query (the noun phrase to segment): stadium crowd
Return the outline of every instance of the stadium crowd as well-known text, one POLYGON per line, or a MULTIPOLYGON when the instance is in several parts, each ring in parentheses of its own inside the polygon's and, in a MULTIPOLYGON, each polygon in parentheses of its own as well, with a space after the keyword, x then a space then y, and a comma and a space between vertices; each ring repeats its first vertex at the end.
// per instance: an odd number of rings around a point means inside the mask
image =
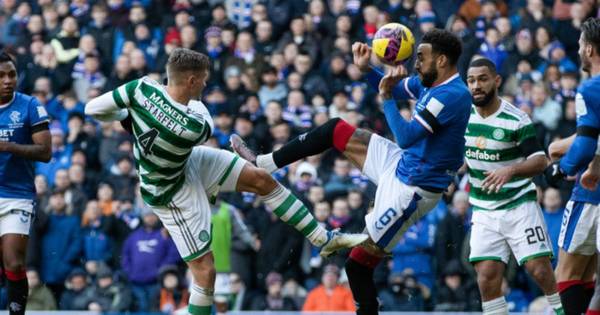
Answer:
MULTIPOLYGON (((213 115, 216 128, 207 145, 228 149, 229 135, 238 134, 256 151, 267 152, 335 116, 390 137, 375 91, 369 89, 357 67, 352 64, 351 46, 355 41, 370 42, 379 26, 391 21, 406 24, 418 38, 434 27, 446 28, 461 37, 465 49, 459 63, 462 75, 474 55, 483 55, 493 60, 503 76, 502 96, 531 115, 544 148, 553 140, 575 133, 575 90, 581 78, 577 56, 579 28, 586 17, 600 15, 597 1, 487 0, 446 1, 442 0, 299 0, 118 0, 98 1, 76 0, 0 0, 0 46, 16 57, 19 73, 19 91, 36 96, 51 116, 52 162, 36 164, 36 217, 32 228, 27 257, 30 294, 27 310, 172 311, 186 307, 189 277, 173 243, 155 215, 145 207, 139 194, 132 153, 132 137, 118 124, 100 124, 82 113, 87 100, 146 74, 161 82, 165 77, 165 64, 170 52, 178 46, 206 53, 212 61, 210 79, 202 100, 213 115)), ((279 220, 252 194, 222 194, 213 208, 213 248, 218 273, 216 299, 218 309, 247 310, 354 310, 354 305, 342 269, 345 254, 324 261, 301 235, 279 220)), ((473 269, 467 261, 470 218, 466 179, 459 176, 433 211, 413 226, 375 273, 383 311, 479 311, 481 306, 473 269)), ((330 152, 278 171, 275 176, 304 200, 320 223, 343 231, 361 232, 375 187, 340 155, 330 152)), ((538 308, 539 290, 514 261, 509 263, 503 288, 512 312, 538 308)), ((560 190, 548 188, 542 179, 535 181, 555 252, 564 207, 572 187, 566 183, 560 190)), ((402 115, 409 119, 411 103, 399 104, 402 115)), ((7 303, 3 293, 0 304, 7 303)))

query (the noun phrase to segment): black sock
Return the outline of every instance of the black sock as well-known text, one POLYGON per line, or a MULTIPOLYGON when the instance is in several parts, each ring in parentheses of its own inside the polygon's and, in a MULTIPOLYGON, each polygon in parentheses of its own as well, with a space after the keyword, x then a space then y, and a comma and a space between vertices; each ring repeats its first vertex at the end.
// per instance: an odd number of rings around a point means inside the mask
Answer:
POLYGON ((293 139, 278 150, 273 152, 273 160, 278 168, 280 168, 290 164, 303 158, 321 153, 329 149, 334 147, 334 132, 337 125, 342 120, 339 118, 335 118, 328 121, 322 125, 312 130, 293 139))
POLYGON ((583 284, 576 284, 570 286, 566 289, 560 292, 561 302, 566 315, 580 315, 585 313, 587 309, 588 304, 585 303, 586 297, 583 284))
POLYGON ((26 276, 24 271, 15 273, 10 272, 6 271, 7 294, 8 296, 8 309, 10 315, 21 315, 25 314, 25 310, 27 302, 28 292, 28 284, 26 276))
POLYGON ((351 258, 346 259, 345 267, 351 290, 357 307, 356 314, 359 315, 377 315, 379 306, 377 298, 377 293, 373 277, 374 270, 360 264, 351 258))
POLYGON ((594 286, 590 287, 584 286, 584 298, 583 303, 586 307, 586 311, 587 311, 587 307, 589 307, 589 305, 594 294, 595 288, 594 286))

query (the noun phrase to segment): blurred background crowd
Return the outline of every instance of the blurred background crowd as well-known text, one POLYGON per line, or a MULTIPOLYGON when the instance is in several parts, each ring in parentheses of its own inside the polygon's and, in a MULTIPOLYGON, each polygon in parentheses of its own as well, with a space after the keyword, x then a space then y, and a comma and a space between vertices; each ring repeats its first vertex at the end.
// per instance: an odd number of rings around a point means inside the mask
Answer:
MULTIPOLYGON (((174 245, 154 214, 144 207, 139 194, 132 155, 132 138, 117 124, 99 124, 83 114, 84 103, 91 98, 145 74, 163 82, 166 61, 173 48, 184 47, 206 53, 212 60, 210 79, 202 99, 214 117, 216 128, 207 145, 227 149, 229 135, 237 133, 259 152, 270 152, 304 131, 337 116, 391 138, 375 92, 366 85, 359 70, 352 63, 351 46, 354 41, 370 42, 379 26, 395 21, 409 26, 417 38, 434 27, 446 28, 461 38, 465 48, 459 64, 462 75, 472 57, 480 54, 493 60, 503 77, 502 96, 531 115, 544 148, 553 140, 575 133, 575 93, 580 77, 577 54, 580 23, 590 16, 598 16, 600 5, 593 0, 563 2, 543 0, 310 0, 106 0, 0 0, 0 45, 18 59, 19 90, 36 96, 51 116, 53 158, 49 164, 36 164, 37 204, 28 252, 29 310, 39 309, 170 312, 186 307, 190 277, 174 245)), ((221 308, 240 310, 353 310, 353 302, 343 270, 344 254, 324 262, 298 232, 278 220, 251 194, 224 194, 213 208, 214 248, 217 268, 217 301, 221 308)), ((466 179, 460 175, 434 210, 412 227, 375 274, 383 310, 405 311, 478 311, 480 304, 473 268, 467 263, 470 215, 466 179)), ((375 187, 346 160, 332 151, 278 171, 275 176, 302 198, 321 224, 351 232, 362 232, 375 187)), ((514 261, 509 264, 503 288, 512 312, 537 308, 541 293, 514 261)), ((557 191, 536 180, 548 228, 555 250, 564 206, 570 195, 569 183, 557 191)), ((400 103, 402 115, 409 119, 411 103, 400 103)))

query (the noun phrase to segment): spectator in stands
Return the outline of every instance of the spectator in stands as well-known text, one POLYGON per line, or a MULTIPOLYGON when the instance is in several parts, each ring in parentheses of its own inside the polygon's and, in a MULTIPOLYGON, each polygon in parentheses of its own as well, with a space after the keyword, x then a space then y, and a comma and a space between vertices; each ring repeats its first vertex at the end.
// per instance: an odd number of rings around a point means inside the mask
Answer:
POLYGON ((85 207, 87 200, 87 198, 84 193, 72 185, 69 178, 68 171, 65 169, 58 169, 55 174, 55 183, 54 189, 63 192, 65 200, 67 206, 66 213, 70 215, 75 215, 80 217, 85 207))
POLYGON ((459 261, 454 260, 447 264, 443 272, 443 279, 435 298, 435 302, 434 311, 467 311, 477 309, 478 299, 474 297, 474 290, 476 292, 470 284, 465 282, 464 275, 461 270, 459 261))
POLYGON ((500 32, 495 27, 491 27, 486 30, 485 34, 485 39, 480 48, 478 53, 494 62, 497 69, 502 69, 505 61, 508 55, 506 48, 500 40, 500 32))
POLYGON ((59 307, 60 310, 87 310, 87 304, 92 289, 88 286, 88 282, 86 271, 80 268, 75 268, 70 273, 67 279, 67 289, 63 293, 60 300, 59 307))
POLYGON ((122 250, 121 265, 130 282, 137 305, 136 309, 142 312, 146 312, 158 309, 157 301, 159 296, 160 286, 158 282, 159 270, 162 266, 176 263, 179 259, 178 255, 174 257, 169 255, 169 251, 171 239, 165 237, 158 225, 158 217, 152 212, 143 213, 143 226, 131 233, 126 240, 122 250))
POLYGON ((349 161, 343 157, 339 157, 335 159, 333 173, 327 181, 325 182, 324 187, 327 198, 334 198, 335 196, 344 195, 349 190, 356 187, 355 186, 349 174, 351 166, 349 161))
POLYGON ((112 270, 104 264, 100 264, 98 268, 96 283, 91 293, 87 302, 88 310, 99 312, 122 312, 129 311, 133 303, 131 291, 127 287, 120 283, 114 281, 114 275, 112 270))
POLYGON ((298 310, 298 307, 293 300, 287 297, 283 297, 282 294, 283 279, 280 273, 272 272, 267 275, 265 282, 266 281, 267 294, 262 296, 254 297, 251 308, 252 310, 273 311, 293 311, 298 310))
POLYGON ((433 257, 432 252, 434 240, 434 232, 435 226, 425 218, 423 218, 411 226, 392 251, 393 255, 393 263, 392 272, 402 272, 408 269, 412 270, 414 275, 418 282, 423 284, 431 290, 436 279, 434 275, 432 263, 433 257))
POLYGON ((116 160, 116 164, 111 167, 110 174, 106 177, 106 181, 110 184, 114 191, 114 199, 121 200, 119 199, 130 198, 135 194, 134 190, 137 182, 137 178, 133 162, 128 155, 122 155, 116 160))
POLYGON ((425 311, 425 301, 420 289, 419 289, 417 280, 412 275, 404 275, 400 273, 392 273, 389 278, 388 287, 380 293, 382 309, 389 312, 392 311, 425 311))
POLYGON ((322 284, 310 291, 303 306, 302 311, 318 311, 322 312, 333 311, 342 312, 344 311, 351 312, 355 311, 355 306, 353 301, 352 294, 349 289, 338 284, 338 281, 340 274, 339 268, 334 265, 327 265, 324 269, 322 279, 322 284))
POLYGON ((107 233, 109 228, 108 223, 109 217, 105 216, 102 216, 102 211, 97 201, 93 200, 88 202, 82 217, 82 232, 84 260, 87 261, 95 261, 107 263, 111 257, 112 253, 113 241, 111 236, 107 233))
POLYGON ((48 310, 52 311, 57 309, 56 301, 52 293, 45 285, 41 283, 37 270, 29 269, 27 272, 27 281, 29 285, 29 292, 26 309, 34 311, 39 310, 48 310))
POLYGON ((49 202, 49 216, 47 225, 42 240, 42 245, 41 249, 42 253, 41 276, 42 280, 52 291, 58 301, 64 288, 64 282, 68 275, 75 266, 80 258, 81 246, 81 235, 79 217, 72 215, 66 213, 67 206, 64 197, 64 193, 60 191, 54 191, 51 196, 49 202))
POLYGON ((50 128, 51 133, 52 149, 52 158, 50 162, 46 163, 36 162, 36 173, 43 175, 47 178, 50 186, 54 185, 55 174, 57 170, 69 167, 72 148, 64 143, 64 131, 59 127, 55 125, 50 128))
POLYGON ((51 44, 56 54, 57 61, 62 64, 72 63, 79 54, 79 27, 76 19, 71 16, 68 16, 62 21, 61 30, 56 38, 52 39, 51 44))
POLYGON ((558 124, 562 116, 562 110, 561 105, 551 99, 548 95, 547 87, 543 83, 538 83, 533 86, 531 97, 531 102, 533 106, 533 121, 542 123, 545 128, 553 132, 558 126, 558 124))
POLYGON ((435 234, 435 254, 437 267, 436 270, 444 270, 450 261, 456 260, 460 260, 462 255, 462 248, 470 225, 469 204, 468 193, 462 191, 458 191, 453 195, 452 203, 450 210, 437 227, 435 234))
POLYGON ((229 66, 225 71, 224 77, 225 81, 225 89, 226 103, 219 106, 226 106, 229 111, 234 112, 238 112, 240 105, 244 103, 250 94, 242 83, 242 74, 240 70, 237 66, 229 66))
POLYGON ((261 75, 261 79, 262 85, 258 93, 259 98, 262 106, 264 107, 269 102, 273 100, 278 101, 284 100, 287 94, 287 90, 286 86, 282 83, 278 82, 277 71, 274 67, 270 66, 265 69, 261 75))
POLYGON ((229 277, 230 283, 230 290, 231 292, 229 296, 230 299, 229 304, 229 310, 234 311, 239 311, 250 310, 250 306, 253 300, 253 296, 251 292, 250 293, 246 287, 246 285, 238 274, 231 273, 229 277))
POLYGON ((182 282, 176 266, 163 266, 160 271, 160 282, 161 286, 160 295, 159 310, 164 313, 170 314, 178 310, 186 308, 188 303, 189 293, 182 282))
MULTIPOLYGON (((547 232, 551 242, 554 254, 559 252, 558 244, 558 240, 560 232, 564 210, 559 190, 549 187, 544 192, 543 203, 542 201, 543 208, 544 220, 547 226, 547 232)), ((557 259, 553 259, 553 265, 556 266, 557 259)))

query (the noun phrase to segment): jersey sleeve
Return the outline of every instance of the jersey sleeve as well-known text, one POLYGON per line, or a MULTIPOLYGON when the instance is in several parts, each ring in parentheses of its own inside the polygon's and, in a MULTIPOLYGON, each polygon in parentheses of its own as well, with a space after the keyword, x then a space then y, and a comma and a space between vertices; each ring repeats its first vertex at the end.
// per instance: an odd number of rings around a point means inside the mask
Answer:
MULTIPOLYGON (((394 88, 392 92, 394 99, 398 100, 402 100, 415 99, 419 98, 424 88, 421 83, 420 79, 417 75, 405 78, 398 83, 394 88)), ((383 78, 384 74, 382 71, 376 68, 372 68, 370 72, 366 76, 368 82, 374 90, 379 91, 379 81, 383 78)))
POLYGON ((528 116, 523 115, 520 120, 517 129, 515 133, 515 141, 520 151, 528 158, 537 155, 544 155, 545 153, 543 149, 539 143, 536 136, 536 131, 531 120, 528 116))
POLYGON ((112 96, 114 101, 119 108, 126 108, 130 106, 132 100, 135 93, 135 90, 141 81, 138 79, 129 82, 120 86, 116 89, 112 91, 112 96))
POLYGON ((29 125, 31 129, 32 133, 37 133, 36 132, 48 129, 49 116, 44 106, 38 102, 37 98, 33 98, 29 104, 28 113, 29 111, 29 125))
POLYGON ((439 132, 443 127, 453 120, 457 113, 455 109, 450 108, 447 104, 450 104, 452 96, 447 93, 443 93, 443 91, 439 91, 432 95, 431 97, 422 109, 417 109, 417 112, 414 117, 421 125, 431 133, 439 132))
POLYGON ((564 157, 560 160, 560 167, 567 175, 573 175, 585 168, 593 158, 597 148, 598 136, 600 132, 600 121, 598 117, 598 113, 595 111, 596 103, 600 101, 588 96, 585 90, 585 84, 577 94, 575 99, 577 118, 577 130, 575 140, 564 157))

